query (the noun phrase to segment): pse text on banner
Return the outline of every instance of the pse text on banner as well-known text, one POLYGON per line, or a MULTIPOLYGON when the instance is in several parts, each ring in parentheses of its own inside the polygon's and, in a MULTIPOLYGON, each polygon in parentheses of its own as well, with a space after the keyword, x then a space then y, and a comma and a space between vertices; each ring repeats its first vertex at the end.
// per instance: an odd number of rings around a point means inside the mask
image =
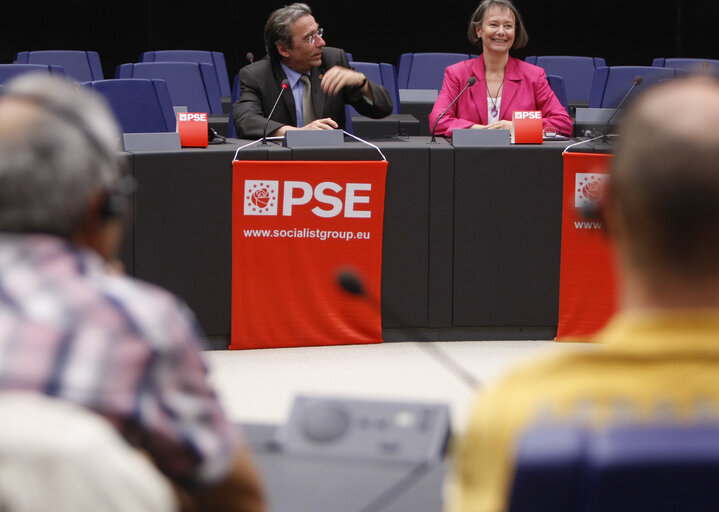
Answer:
POLYGON ((381 314, 372 303, 344 292, 336 283, 337 272, 348 267, 361 275, 369 294, 380 297, 383 216, 387 162, 371 161, 310 162, 294 161, 234 161, 233 166, 233 255, 231 349, 369 343, 381 342, 381 314))

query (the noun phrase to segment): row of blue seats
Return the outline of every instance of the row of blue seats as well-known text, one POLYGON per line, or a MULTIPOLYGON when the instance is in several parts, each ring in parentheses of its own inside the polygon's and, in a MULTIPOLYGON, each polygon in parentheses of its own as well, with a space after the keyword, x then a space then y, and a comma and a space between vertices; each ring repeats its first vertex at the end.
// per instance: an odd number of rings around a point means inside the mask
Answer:
MULTIPOLYGON (((437 53, 405 53, 400 56, 398 65, 394 74, 398 89, 441 89, 444 68, 459 61, 477 57, 472 54, 439 52, 437 53)), ((596 69, 606 66, 605 59, 596 57, 566 56, 530 56, 525 60, 545 69, 548 75, 556 75, 562 77, 566 84, 568 100, 588 102, 593 74, 596 69)), ((63 66, 67 75, 81 82, 104 79, 99 54, 93 51, 49 50, 51 51, 25 51, 17 53, 15 60, 19 63, 63 66)), ((163 50, 142 52, 139 62, 192 62, 212 65, 222 97, 231 95, 230 82, 223 52, 191 50, 163 50)), ((719 74, 719 61, 706 59, 666 58, 656 58, 652 63, 652 67, 683 69, 688 71, 701 70, 719 74)), ((127 78, 121 74, 117 70, 114 78, 127 78)), ((383 66, 392 67, 391 63, 383 66)), ((382 69, 383 74, 388 72, 382 69)))
MULTIPOLYGON (((53 66, 53 71, 57 72, 60 65, 65 75, 79 82, 84 82, 104 79, 100 58, 98 52, 92 51, 60 50, 48 50, 46 51, 26 51, 18 52, 15 56, 14 61, 19 64, 48 65, 53 66)), ((190 62, 212 66, 210 69, 214 75, 217 85, 222 96, 231 96, 230 84, 225 59, 223 52, 191 50, 164 50, 143 52, 140 56, 140 62, 190 62)), ((121 65, 116 69, 115 78, 127 78, 127 65, 121 65)))
POLYGON ((719 495, 716 491, 716 483, 719 476, 719 429, 714 421, 647 423, 618 422, 592 428, 574 423, 552 423, 532 425, 520 437, 516 446, 514 475, 510 490, 508 512, 672 512, 683 510, 696 512, 713 511, 719 509, 719 495))
MULTIPOLYGON (((551 86, 565 108, 570 102, 582 103, 591 107, 615 107, 637 74, 642 74, 645 84, 673 78, 679 73, 676 69, 698 70, 715 74, 719 67, 719 61, 692 59, 655 59, 653 66, 624 66, 606 67, 602 58, 549 56, 545 57, 528 57, 527 60, 545 68, 551 86)), ((184 105, 191 111, 222 114, 221 97, 230 92, 232 103, 238 96, 237 75, 233 89, 229 87, 225 62, 221 52, 185 51, 159 51, 142 53, 143 63, 121 64, 116 70, 116 78, 142 78, 150 80, 163 79, 166 83, 164 87, 155 85, 144 90, 152 96, 164 97, 164 88, 169 94, 171 105, 184 105), (202 62, 188 62, 182 59, 194 59, 202 62)), ((400 70, 387 63, 352 62, 353 66, 374 81, 383 84, 392 93, 395 105, 393 113, 399 113, 399 88, 427 88, 436 90, 440 87, 446 66, 474 56, 468 54, 425 53, 421 54, 402 54, 400 70)), ((99 58, 96 52, 58 52, 21 52, 17 54, 17 62, 29 62, 26 67, 15 65, 0 65, 0 82, 15 74, 28 69, 43 69, 66 74, 81 81, 94 82, 102 77, 99 58), (77 79, 83 60, 87 68, 84 76, 90 80, 77 79), (59 62, 63 64, 38 64, 40 60, 59 62), (63 54, 67 59, 56 59, 56 54, 63 54), (85 54, 79 60, 78 54, 85 54)), ((136 123, 123 122, 124 131, 147 131, 136 123)), ((134 97, 138 100, 137 91, 114 94, 121 97, 118 102, 134 97)), ((112 87, 130 87, 126 80, 111 86, 103 85, 106 90, 112 87)), ((228 135, 234 137, 234 128, 230 123, 228 135)), ((127 107, 117 110, 127 116, 127 107)), ((174 130, 174 120, 170 125, 174 130)))
MULTIPOLYGON (((444 69, 451 64, 477 56, 471 54, 455 53, 406 53, 401 55, 395 76, 395 81, 399 89, 440 89, 444 69)), ((596 57, 566 56, 530 56, 525 60, 544 68, 548 75, 556 75, 564 78, 569 102, 588 102, 593 74, 598 67, 606 67, 605 59, 596 57)), ((104 79, 99 54, 93 51, 78 51, 52 50, 46 51, 19 52, 16 56, 17 63, 53 65, 62 65, 68 75, 81 82, 104 79)), ((213 65, 221 95, 231 96, 230 82, 223 52, 190 50, 163 50, 143 52, 140 57, 140 62, 193 62, 213 65)), ((698 70, 719 74, 719 61, 710 59, 656 58, 652 63, 652 67, 664 67, 691 71, 698 70)), ((116 71, 115 78, 123 78, 116 71)), ((383 64, 388 67, 392 64, 383 64)))

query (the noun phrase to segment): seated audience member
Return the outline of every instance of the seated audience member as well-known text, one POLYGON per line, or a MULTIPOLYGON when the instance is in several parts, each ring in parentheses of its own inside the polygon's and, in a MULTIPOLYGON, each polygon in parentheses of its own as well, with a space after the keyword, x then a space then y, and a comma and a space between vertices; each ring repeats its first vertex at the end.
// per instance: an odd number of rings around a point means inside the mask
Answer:
POLYGON ((295 3, 273 11, 266 23, 264 33, 267 55, 261 60, 242 68, 239 76, 241 95, 233 106, 232 113, 238 137, 257 139, 262 137, 268 117, 281 90, 283 80, 289 80, 288 90, 283 92, 267 128, 267 133, 272 136, 284 136, 285 131, 297 129, 311 130, 345 128, 345 104, 350 104, 362 115, 373 118, 381 118, 391 114, 393 106, 389 93, 383 86, 369 81, 364 74, 351 69, 345 52, 341 49, 326 47, 322 29, 315 20, 309 6, 303 3, 295 3))
POLYGON ((506 509, 513 468, 512 454, 517 437, 533 421, 547 418, 588 421, 593 426, 612 419, 613 413, 630 414, 639 422, 665 421, 668 415, 681 422, 705 417, 707 410, 719 411, 719 247, 719 97, 719 83, 706 78, 692 78, 658 85, 637 98, 626 112, 608 186, 603 201, 603 219, 616 256, 619 285, 619 310, 596 338, 598 344, 529 364, 515 370, 481 396, 456 455, 456 468, 449 498, 451 511, 498 512, 506 509))
POLYGON ((169 483, 146 457, 130 447, 119 435, 108 421, 84 408, 63 400, 53 399, 37 393, 1 392, 0 398, 0 509, 4 512, 36 512, 42 510, 57 512, 171 512, 178 509, 175 496, 169 483))
POLYGON ((429 118, 430 126, 434 126, 438 119, 465 86, 471 76, 476 78, 476 83, 468 89, 437 123, 436 134, 450 137, 454 129, 511 129, 513 112, 518 111, 542 111, 544 129, 568 136, 572 134, 572 120, 548 84, 545 72, 542 68, 509 56, 510 49, 523 48, 529 39, 520 14, 510 0, 483 0, 472 15, 468 30, 469 40, 483 51, 478 58, 462 61, 446 68, 443 85, 429 118))
POLYGON ((115 260, 123 229, 123 217, 130 200, 123 184, 117 153, 119 130, 108 108, 97 95, 55 76, 27 74, 7 83, 0 96, 0 390, 24 390, 48 395, 88 408, 109 420, 130 444, 145 452, 162 472, 175 484, 187 510, 239 511, 264 511, 260 482, 250 458, 250 452, 224 414, 209 383, 201 352, 203 344, 190 311, 172 295, 154 286, 108 271, 108 263, 115 260))

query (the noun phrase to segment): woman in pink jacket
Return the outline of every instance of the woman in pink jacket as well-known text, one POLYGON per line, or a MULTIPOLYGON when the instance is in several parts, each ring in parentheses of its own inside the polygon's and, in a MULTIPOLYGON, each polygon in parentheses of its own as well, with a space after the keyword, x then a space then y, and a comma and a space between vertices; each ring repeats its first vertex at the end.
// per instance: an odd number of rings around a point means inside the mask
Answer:
POLYGON ((478 58, 460 62, 446 68, 442 89, 429 116, 430 126, 434 126, 438 118, 467 84, 470 77, 476 77, 476 83, 468 89, 441 119, 437 125, 436 134, 451 136, 454 129, 510 129, 513 111, 541 110, 545 131, 553 131, 563 135, 572 135, 571 119, 550 88, 543 69, 509 56, 509 49, 525 47, 528 37, 521 16, 510 0, 482 0, 469 22, 468 38, 483 50, 478 58))

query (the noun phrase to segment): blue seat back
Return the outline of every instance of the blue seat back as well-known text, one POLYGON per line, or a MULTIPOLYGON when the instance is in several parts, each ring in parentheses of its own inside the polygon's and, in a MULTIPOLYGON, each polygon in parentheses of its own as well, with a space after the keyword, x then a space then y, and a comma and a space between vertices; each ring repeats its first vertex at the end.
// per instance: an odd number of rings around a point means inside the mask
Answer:
POLYGON ((96 51, 52 50, 45 51, 24 51, 16 54, 15 59, 18 63, 35 64, 54 65, 63 66, 66 76, 79 82, 83 82, 103 79, 104 77, 100 60, 99 55, 96 51))
POLYGON ((639 511, 666 512, 680 510, 689 510, 696 512, 719 510, 719 493, 716 486, 719 481, 719 426, 707 424, 690 426, 662 425, 651 427, 614 427, 598 433, 590 444, 586 474, 585 511, 590 512, 632 512, 639 511))
POLYGON ((647 66, 614 66, 612 67, 600 67, 595 70, 590 96, 589 107, 594 108, 615 108, 629 90, 636 76, 642 76, 642 83, 632 91, 632 95, 637 94, 651 85, 661 81, 674 79, 680 72, 670 68, 666 68, 647 66))
POLYGON ((655 58, 652 63, 652 66, 657 67, 664 67, 676 69, 680 69, 692 74, 709 74, 716 77, 719 77, 719 60, 692 58, 655 58))
POLYGON ((567 101, 571 102, 588 104, 594 72, 597 67, 605 67, 606 63, 603 58, 576 56, 533 56, 525 58, 525 61, 534 64, 543 68, 547 75, 556 75, 562 77, 564 81, 567 93, 567 101))
POLYGON ((220 89, 221 96, 231 96, 231 91, 225 58, 223 52, 192 50, 160 50, 158 51, 150 51, 141 53, 140 62, 190 62, 211 64, 214 66, 217 79, 220 89))
MULTIPOLYGON (((399 113, 399 91, 397 86, 396 69, 392 64, 386 63, 356 62, 350 63, 354 69, 365 74, 368 79, 376 83, 383 85, 388 91, 393 102, 393 109, 392 113, 396 114, 399 113)), ((355 109, 351 108, 351 114, 357 114, 355 109)))
POLYGON ((452 53, 405 53, 400 56, 398 71, 398 89, 431 89, 440 90, 443 82, 445 69, 449 66, 456 63, 470 58, 470 54, 452 53))
POLYGON ((355 110, 349 105, 347 103, 345 106, 345 126, 344 130, 352 134, 354 134, 354 132, 351 111, 355 110))
POLYGON ((233 82, 231 96, 231 103, 227 133, 227 137, 232 138, 236 138, 237 134, 232 114, 232 107, 237 100, 240 96, 239 79, 239 73, 236 73, 234 77, 233 82))
POLYGON ((547 75, 547 79, 550 87, 559 101, 565 109, 569 113, 568 101, 566 87, 566 83, 562 76, 555 75, 547 75))
POLYGON ((587 441, 587 434, 583 429, 570 425, 541 425, 529 429, 519 440, 516 450, 516 466, 508 502, 508 512, 574 512, 579 510, 581 482, 580 478, 587 441))
POLYGON ((719 494, 715 491, 719 476, 719 422, 694 424, 616 425, 592 429, 569 425, 539 426, 530 427, 520 438, 517 445, 515 470, 509 500, 509 512, 673 512, 679 510, 707 512, 719 509, 719 494))
POLYGON ((65 75, 64 69, 62 66, 54 65, 30 64, 0 64, 0 83, 4 83, 9 80, 19 75, 29 72, 49 72, 61 75, 65 75))
POLYGON ((211 64, 184 62, 142 62, 144 63, 122 64, 116 68, 116 78, 132 78, 161 79, 166 81, 171 100, 174 106, 186 106, 189 112, 206 112, 210 114, 222 114, 221 95, 214 68, 211 64))
POLYGON ((106 98, 112 109, 124 133, 171 132, 176 130, 175 116, 165 80, 153 79, 129 79, 111 79, 87 82, 82 84, 95 90, 106 98))

